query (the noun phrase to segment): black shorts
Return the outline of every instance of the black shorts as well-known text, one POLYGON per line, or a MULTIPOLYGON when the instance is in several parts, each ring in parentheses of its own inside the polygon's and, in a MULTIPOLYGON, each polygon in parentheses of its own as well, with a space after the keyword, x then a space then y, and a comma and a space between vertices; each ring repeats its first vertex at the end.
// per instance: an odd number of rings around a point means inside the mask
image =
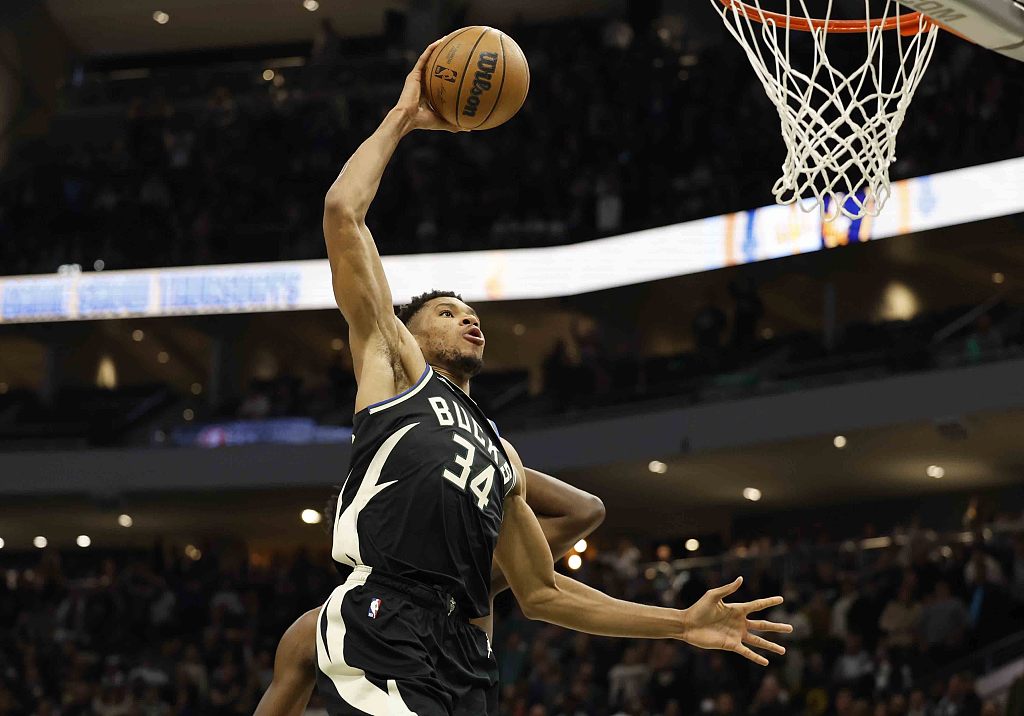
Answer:
POLYGON ((330 716, 366 715, 377 716, 478 716, 497 712, 497 667, 485 633, 453 609, 454 601, 436 589, 408 580, 374 572, 368 567, 356 567, 345 583, 337 587, 322 607, 317 628, 317 684, 330 716))

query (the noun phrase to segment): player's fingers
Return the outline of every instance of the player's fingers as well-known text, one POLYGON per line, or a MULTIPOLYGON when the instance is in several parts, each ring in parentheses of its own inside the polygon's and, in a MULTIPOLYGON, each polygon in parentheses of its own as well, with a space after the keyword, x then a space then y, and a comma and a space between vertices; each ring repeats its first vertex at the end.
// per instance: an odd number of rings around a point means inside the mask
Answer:
POLYGON ((748 633, 743 640, 746 644, 782 655, 786 653, 786 649, 780 645, 753 634, 748 633))
POLYGON ((445 38, 441 38, 428 45, 427 47, 419 57, 410 74, 417 76, 421 73, 432 52, 445 38))
POLYGON ((784 623, 779 623, 763 620, 747 620, 747 626, 749 630, 760 631, 784 633, 791 633, 793 629, 792 625, 784 623))
POLYGON ((743 582, 742 576, 728 584, 709 590, 709 594, 718 599, 721 599, 737 591, 743 582))
POLYGON ((784 600, 781 596, 760 599, 738 605, 743 613, 747 614, 759 611, 782 604, 784 600))
POLYGON ((741 644, 735 648, 736 653, 761 666, 767 666, 769 662, 766 658, 754 652, 747 647, 741 644))

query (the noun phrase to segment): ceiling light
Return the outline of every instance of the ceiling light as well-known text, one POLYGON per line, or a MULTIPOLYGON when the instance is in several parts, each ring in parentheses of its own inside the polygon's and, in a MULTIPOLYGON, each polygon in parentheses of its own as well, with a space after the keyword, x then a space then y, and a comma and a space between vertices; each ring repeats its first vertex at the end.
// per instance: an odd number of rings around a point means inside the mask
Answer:
POLYGON ((37 548, 42 549, 46 547, 48 543, 47 537, 42 536, 36 536, 33 540, 33 545, 37 548))
POLYGON ((3 539, 1 537, 0 540, 0 549, 2 549, 4 547, 5 543, 3 539))
POLYGON ((91 544, 91 538, 87 535, 79 535, 76 539, 76 543, 79 547, 84 548, 88 548, 91 544))
POLYGON ((169 23, 170 16, 166 12, 160 11, 155 11, 152 16, 154 21, 162 25, 169 23))
POLYGON ((1001 284, 1005 282, 1005 277, 1003 273, 999 272, 992 273, 992 282, 996 284, 1001 284))
POLYGON ((686 550, 692 552, 696 552, 700 547, 700 541, 694 538, 691 538, 686 541, 684 545, 686 550))
POLYGON ((118 524, 123 527, 127 528, 132 527, 134 522, 132 517, 127 514, 121 514, 118 518, 118 524))
POLYGON ((834 446, 839 449, 843 449, 847 444, 847 438, 842 435, 836 435, 833 441, 834 446))
POLYGON ((743 489, 742 495, 745 499, 756 502, 760 500, 762 496, 762 492, 758 489, 753 487, 748 487, 743 489))
POLYGON ((573 548, 576 552, 581 553, 585 552, 587 550, 588 544, 585 539, 581 539, 576 542, 573 548))
POLYGON ((165 364, 169 362, 169 354, 165 351, 160 351, 157 357, 158 363, 165 364))
POLYGON ((185 421, 190 421, 194 419, 194 412, 191 408, 187 408, 183 410, 182 416, 185 421))
POLYGON ((190 385, 190 390, 193 395, 197 395, 201 394, 203 389, 201 384, 197 382, 190 385))
POLYGON ((579 554, 573 554, 568 557, 567 562, 567 566, 572 570, 577 570, 581 567, 582 563, 582 559, 579 554))
POLYGON ((340 338, 335 338, 331 340, 331 348, 333 351, 340 352, 344 347, 344 341, 340 338))
POLYGON ((516 336, 523 336, 526 332, 526 326, 521 323, 516 323, 514 326, 513 331, 516 336))
POLYGON ((271 69, 265 69, 262 74, 263 79, 266 81, 272 81, 275 76, 275 72, 271 69))
POLYGON ((303 0, 303 6, 306 10, 310 12, 314 12, 318 10, 320 6, 318 0, 303 0))
POLYGON ((664 463, 660 461, 654 460, 649 463, 648 468, 650 472, 657 474, 663 474, 667 472, 668 466, 664 463))
POLYGON ((100 272, 98 271, 103 271, 105 267, 105 263, 103 259, 96 259, 93 266, 95 271, 100 272))
POLYGON ((316 510, 307 508, 301 511, 301 517, 302 521, 307 524, 319 524, 322 520, 322 514, 316 510))
POLYGON ((190 544, 185 547, 185 555, 194 561, 198 561, 202 556, 202 551, 193 545, 190 544))
POLYGON ((136 342, 141 342, 144 338, 144 332, 139 329, 135 329, 132 333, 132 340, 136 342))
POLYGON ((937 479, 944 477, 945 471, 941 466, 936 465, 932 465, 927 468, 926 473, 928 476, 937 479))

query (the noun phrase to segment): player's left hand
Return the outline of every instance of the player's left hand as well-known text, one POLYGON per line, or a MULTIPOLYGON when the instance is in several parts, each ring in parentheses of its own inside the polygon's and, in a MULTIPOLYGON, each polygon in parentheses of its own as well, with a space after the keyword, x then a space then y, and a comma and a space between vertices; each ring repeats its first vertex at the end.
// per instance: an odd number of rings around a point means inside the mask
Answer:
POLYGON ((748 618, 750 614, 781 604, 784 600, 780 595, 744 603, 724 603, 724 598, 736 592, 742 584, 742 576, 732 583, 706 592, 700 600, 684 611, 684 628, 682 640, 699 648, 733 651, 762 666, 766 666, 769 662, 765 657, 753 651, 751 646, 778 654, 785 654, 785 648, 751 632, 768 632, 791 633, 792 625, 748 618))

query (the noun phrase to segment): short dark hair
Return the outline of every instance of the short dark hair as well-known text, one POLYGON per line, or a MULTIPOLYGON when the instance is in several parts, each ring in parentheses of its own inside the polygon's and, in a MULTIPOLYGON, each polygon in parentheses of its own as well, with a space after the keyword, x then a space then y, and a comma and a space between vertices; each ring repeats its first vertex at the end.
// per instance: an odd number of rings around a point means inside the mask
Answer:
POLYGON ((444 297, 457 299, 462 301, 462 296, 454 292, 448 291, 434 290, 416 296, 407 304, 400 307, 397 312, 398 318, 407 326, 412 319, 426 303, 436 298, 440 298, 444 297))

